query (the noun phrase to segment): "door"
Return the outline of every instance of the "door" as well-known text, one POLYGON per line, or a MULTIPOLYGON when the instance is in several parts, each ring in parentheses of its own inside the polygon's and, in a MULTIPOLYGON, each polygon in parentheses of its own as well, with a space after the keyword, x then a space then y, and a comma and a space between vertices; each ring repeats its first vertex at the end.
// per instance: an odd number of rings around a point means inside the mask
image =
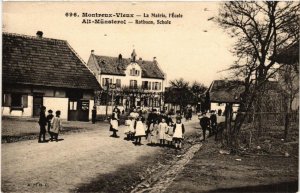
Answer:
POLYGON ((70 121, 89 121, 89 100, 70 99, 69 99, 68 119, 70 121))
POLYGON ((38 117, 40 113, 41 109, 41 108, 43 105, 43 97, 41 96, 33 96, 33 115, 34 117, 38 117))

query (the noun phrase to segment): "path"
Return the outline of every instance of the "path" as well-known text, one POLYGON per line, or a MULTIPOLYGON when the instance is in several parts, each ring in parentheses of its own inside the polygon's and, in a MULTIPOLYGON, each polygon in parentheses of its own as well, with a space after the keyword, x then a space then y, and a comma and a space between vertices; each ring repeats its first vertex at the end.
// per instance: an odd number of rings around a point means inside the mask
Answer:
MULTIPOLYGON (((135 147, 131 142, 123 140, 123 133, 124 127, 120 127, 120 131, 121 137, 117 139, 109 137, 108 127, 76 134, 61 136, 65 139, 63 141, 38 144, 36 140, 31 140, 8 144, 2 144, 2 192, 68 192, 75 189, 79 184, 88 183, 99 175, 113 172, 128 163, 135 163, 140 157, 152 155, 161 150, 159 147, 150 147, 146 145, 135 147)), ((187 131, 190 132, 195 128, 187 126, 187 131)), ((188 125, 193 122, 185 124, 188 125)))

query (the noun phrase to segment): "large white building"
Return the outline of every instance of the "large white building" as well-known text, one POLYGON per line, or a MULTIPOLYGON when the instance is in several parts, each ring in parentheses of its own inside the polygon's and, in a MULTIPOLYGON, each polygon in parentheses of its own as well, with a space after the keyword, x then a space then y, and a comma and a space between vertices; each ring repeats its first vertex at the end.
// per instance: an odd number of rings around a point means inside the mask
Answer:
POLYGON ((102 113, 105 106, 111 107, 117 104, 121 109, 123 108, 126 110, 135 107, 140 107, 145 109, 150 108, 162 108, 163 102, 163 95, 165 84, 165 76, 154 56, 153 61, 146 61, 141 58, 137 60, 137 56, 134 49, 130 58, 125 58, 120 54, 116 57, 102 56, 96 55, 92 49, 87 65, 93 72, 96 78, 104 90, 98 102, 98 106, 103 106, 99 109, 102 113))

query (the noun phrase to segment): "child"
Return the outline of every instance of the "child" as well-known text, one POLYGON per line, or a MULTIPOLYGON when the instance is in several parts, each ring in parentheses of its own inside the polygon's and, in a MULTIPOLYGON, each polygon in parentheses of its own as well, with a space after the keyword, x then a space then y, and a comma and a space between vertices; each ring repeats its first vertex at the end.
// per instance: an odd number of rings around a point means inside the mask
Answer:
POLYGON ((170 122, 167 129, 166 136, 166 140, 168 144, 168 146, 172 147, 170 146, 172 146, 173 134, 173 124, 170 122))
POLYGON ((137 119, 136 123, 135 124, 135 134, 136 140, 135 145, 141 145, 141 137, 145 136, 146 135, 145 130, 145 128, 143 122, 142 123, 143 117, 141 116, 140 115, 137 119))
POLYGON ((119 121, 117 109, 114 109, 113 113, 112 114, 111 123, 110 121, 111 125, 111 131, 113 131, 113 134, 110 136, 118 138, 119 136, 117 135, 118 129, 118 119, 119 121))
POLYGON ((165 137, 167 130, 168 126, 166 122, 165 118, 162 118, 161 123, 160 122, 158 127, 159 129, 159 133, 160 145, 165 145, 165 143, 166 135, 165 137))
POLYGON ((155 120, 154 122, 149 125, 149 128, 148 141, 150 144, 151 145, 155 145, 157 142, 158 126, 158 120, 155 120))
POLYGON ((56 111, 56 117, 53 118, 51 122, 51 127, 50 131, 52 132, 53 136, 56 141, 57 143, 58 141, 58 136, 60 129, 61 131, 62 126, 60 116, 61 112, 60 111, 56 111))
POLYGON ((51 122, 54 116, 52 113, 54 112, 52 110, 48 110, 48 114, 46 118, 47 120, 48 128, 48 132, 50 136, 50 140, 53 141, 53 134, 50 130, 51 126, 51 122))
POLYGON ((128 136, 127 137, 126 139, 128 140, 132 140, 134 135, 134 123, 136 122, 134 122, 132 117, 129 116, 128 119, 127 119, 125 124, 127 127, 124 133, 128 136))
POLYGON ((177 148, 181 149, 182 147, 182 143, 183 135, 185 131, 185 129, 183 123, 181 123, 181 119, 179 118, 176 119, 176 124, 174 125, 173 134, 174 132, 173 137, 173 139, 175 143, 175 148, 177 148))

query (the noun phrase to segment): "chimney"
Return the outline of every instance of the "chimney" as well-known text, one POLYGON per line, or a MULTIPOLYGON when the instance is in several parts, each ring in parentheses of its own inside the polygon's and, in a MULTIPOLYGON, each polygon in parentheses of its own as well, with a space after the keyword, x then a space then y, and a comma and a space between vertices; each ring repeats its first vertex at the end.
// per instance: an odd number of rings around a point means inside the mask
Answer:
POLYGON ((153 63, 157 64, 155 63, 157 63, 156 57, 153 57, 153 63))
POLYGON ((91 50, 91 54, 94 54, 94 50, 91 50))
POLYGON ((43 36, 43 32, 41 31, 37 31, 36 35, 38 38, 42 38, 43 36))
POLYGON ((120 59, 118 60, 122 60, 122 54, 119 54, 118 58, 120 59))

